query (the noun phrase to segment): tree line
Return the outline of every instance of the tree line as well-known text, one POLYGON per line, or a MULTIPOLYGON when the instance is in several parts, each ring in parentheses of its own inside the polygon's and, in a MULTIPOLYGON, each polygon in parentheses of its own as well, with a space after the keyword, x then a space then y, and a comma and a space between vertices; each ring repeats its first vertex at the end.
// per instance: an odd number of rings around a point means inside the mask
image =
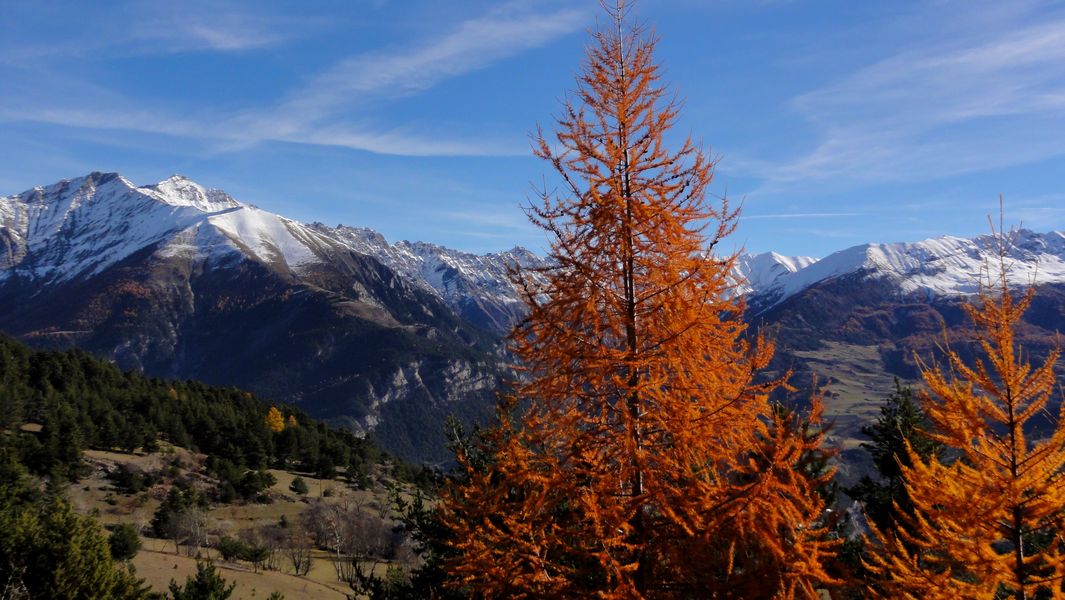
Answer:
POLYGON ((82 469, 81 452, 88 448, 128 452, 157 450, 161 441, 208 455, 210 471, 219 476, 230 498, 255 496, 257 473, 267 468, 291 469, 329 478, 342 474, 364 485, 372 467, 387 462, 393 464, 396 476, 412 482, 429 476, 428 472, 388 456, 371 440, 314 420, 295 407, 275 406, 240 389, 211 386, 195 381, 174 381, 149 377, 137 372, 126 372, 81 350, 37 351, 0 334, 0 431, 4 432, 0 442, 15 449, 22 463, 35 473, 46 475, 56 471, 69 480, 77 480, 82 469), (22 431, 27 423, 41 426, 37 433, 22 431))

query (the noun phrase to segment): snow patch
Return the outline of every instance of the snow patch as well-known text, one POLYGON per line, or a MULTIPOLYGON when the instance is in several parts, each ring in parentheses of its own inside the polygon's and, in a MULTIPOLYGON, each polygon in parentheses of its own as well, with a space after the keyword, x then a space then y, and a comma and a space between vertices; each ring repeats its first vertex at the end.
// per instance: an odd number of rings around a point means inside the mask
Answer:
POLYGON ((316 222, 311 227, 331 238, 339 240, 356 252, 374 257, 407 280, 453 305, 463 300, 474 298, 502 304, 523 304, 509 277, 508 267, 516 264, 527 268, 545 265, 544 260, 520 246, 500 253, 477 254, 460 251, 429 243, 402 241, 391 244, 379 233, 371 229, 339 225, 335 229, 316 222))
POLYGON ((308 231, 299 223, 259 209, 247 206, 243 206, 234 210, 225 211, 208 217, 208 222, 238 243, 246 247, 260 260, 267 263, 283 262, 291 269, 320 261, 308 245, 308 231))

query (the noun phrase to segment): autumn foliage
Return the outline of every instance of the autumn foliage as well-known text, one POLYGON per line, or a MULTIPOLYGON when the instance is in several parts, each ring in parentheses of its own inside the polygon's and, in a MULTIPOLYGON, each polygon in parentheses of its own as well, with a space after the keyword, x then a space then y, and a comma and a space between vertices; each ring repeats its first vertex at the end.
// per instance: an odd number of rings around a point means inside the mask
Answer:
POLYGON ((265 422, 268 428, 275 433, 279 433, 285 429, 285 420, 280 410, 276 406, 271 406, 269 409, 265 418, 265 422))
POLYGON ((499 426, 484 436, 485 461, 458 453, 466 475, 445 494, 443 509, 455 556, 448 565, 457 585, 477 597, 528 598, 817 597, 814 588, 830 580, 820 564, 832 547, 818 521, 826 507, 818 491, 832 471, 801 468, 820 447, 818 400, 808 418, 774 408, 767 397, 781 382, 759 382, 758 375, 772 357, 773 345, 761 339, 749 341, 729 275, 736 256, 716 254, 713 249, 734 227, 737 215, 724 200, 713 206, 706 199, 714 162, 689 139, 672 152, 666 149, 667 134, 677 119, 678 104, 662 84, 653 56, 656 40, 635 27, 626 30, 623 6, 611 10, 611 27, 596 32, 573 99, 565 105, 555 136, 536 135, 534 151, 558 172, 559 189, 543 189, 529 216, 551 236, 550 268, 517 276, 531 312, 510 338, 524 374, 501 411, 499 426))
POLYGON ((946 446, 945 458, 922 460, 911 450, 909 464, 901 469, 913 510, 912 517, 904 517, 896 533, 873 531, 879 552, 872 554, 869 567, 883 580, 871 592, 889 598, 1060 598, 1065 568, 1065 541, 1062 537, 1062 520, 1065 515, 1065 420, 1059 411, 1052 433, 1034 442, 1030 433, 1034 421, 1049 416, 1047 406, 1055 387, 1054 366, 1060 354, 1056 349, 1039 365, 1032 367, 1016 340, 1016 327, 1033 298, 1034 288, 1016 299, 1008 288, 1004 249, 1000 251, 999 275, 982 288, 977 304, 965 306, 979 333, 978 344, 984 358, 969 364, 956 351, 947 351, 946 366, 923 366, 922 373, 927 390, 920 399, 931 424, 930 437, 946 446))

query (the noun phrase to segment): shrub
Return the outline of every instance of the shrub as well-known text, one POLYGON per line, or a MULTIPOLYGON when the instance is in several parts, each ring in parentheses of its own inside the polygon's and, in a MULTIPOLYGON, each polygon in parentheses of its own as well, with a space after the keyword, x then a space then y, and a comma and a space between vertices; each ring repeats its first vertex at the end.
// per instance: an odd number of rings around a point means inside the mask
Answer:
POLYGON ((108 541, 113 559, 123 561, 128 561, 135 557, 141 547, 141 542, 137 531, 132 525, 124 523, 115 527, 109 536, 108 541))

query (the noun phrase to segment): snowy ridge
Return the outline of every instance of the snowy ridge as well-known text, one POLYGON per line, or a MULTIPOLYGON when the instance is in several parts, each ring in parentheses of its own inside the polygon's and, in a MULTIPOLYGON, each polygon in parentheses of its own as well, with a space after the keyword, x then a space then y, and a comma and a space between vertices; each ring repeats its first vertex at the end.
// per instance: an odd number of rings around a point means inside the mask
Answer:
POLYGON ((318 236, 299 223, 259 209, 245 206, 239 210, 212 215, 208 220, 210 224, 244 247, 248 251, 263 262, 274 264, 282 263, 291 268, 297 268, 320 261, 312 248, 321 241, 318 236))
POLYGON ((815 263, 818 259, 805 256, 790 257, 781 255, 775 252, 768 252, 759 254, 743 254, 737 257, 732 273, 732 279, 735 283, 734 293, 740 295, 757 294, 774 288, 784 278, 815 263))
POLYGON ((181 175, 174 175, 169 178, 156 184, 140 188, 141 191, 155 197, 161 201, 172 206, 189 206, 204 212, 218 212, 224 210, 244 206, 223 191, 215 189, 207 189, 181 175))
POLYGON ((93 173, 85 177, 63 181, 47 187, 38 187, 18 195, 0 198, 0 223, 9 242, 1 265, 0 281, 14 274, 49 283, 61 282, 76 276, 90 276, 138 251, 202 220, 204 214, 194 207, 168 204, 138 190, 127 180, 116 174, 93 173))
POLYGON ((475 254, 451 249, 430 243, 402 241, 391 244, 379 233, 371 229, 338 225, 335 229, 316 222, 312 227, 317 231, 342 242, 357 252, 375 257, 402 277, 454 305, 473 296, 486 301, 518 305, 523 304, 508 277, 508 266, 516 264, 526 267, 537 267, 545 264, 542 258, 521 247, 497 253, 475 254))
POLYGON ((299 223, 236 201, 220 190, 207 189, 183 177, 174 176, 157 184, 139 188, 118 174, 93 173, 87 176, 33 189, 14 196, 0 198, 0 281, 15 275, 46 284, 54 284, 95 275, 135 253, 156 245, 160 257, 181 255, 204 259, 223 254, 239 253, 279 268, 296 269, 319 260, 315 251, 330 243, 320 235, 299 223))
POLYGON ((524 306, 507 276, 508 265, 542 266, 541 258, 522 248, 481 255, 454 250, 429 243, 402 241, 391 245, 378 233, 368 229, 342 226, 331 228, 319 223, 307 225, 235 200, 222 190, 208 189, 178 174, 156 184, 139 187, 118 174, 96 173, 0 198, 0 282, 13 276, 47 286, 94 276, 130 256, 150 248, 154 257, 205 261, 238 255, 264 263, 276 270, 302 275, 308 267, 340 260, 343 253, 355 252, 373 257, 397 273, 404 280, 440 298, 463 315, 473 311, 486 316, 499 331, 506 330, 524 306))
MULTIPOLYGON (((523 310, 523 303, 508 276, 508 266, 542 267, 546 260, 520 247, 498 253, 472 254, 425 242, 390 242, 372 229, 344 226, 306 225, 238 201, 221 190, 209 189, 178 175, 153 185, 138 187, 117 173, 93 173, 0 198, 0 283, 14 276, 46 286, 92 276, 134 254, 149 249, 159 258, 180 257, 203 261, 230 256, 242 256, 297 275, 311 266, 340 259, 338 253, 355 252, 376 258, 407 282, 437 296, 462 314, 478 313, 502 332, 523 310)), ((819 282, 852 275, 890 280, 901 292, 928 297, 971 294, 979 288, 980 277, 997 264, 996 240, 989 235, 968 239, 946 236, 911 243, 867 244, 845 249, 821 259, 783 256, 774 252, 739 256, 732 273, 739 294, 748 295, 751 306, 766 309, 819 282)), ((1020 230, 1008 252, 1010 283, 1018 285, 1065 282, 1065 233, 1020 230)))
MULTIPOLYGON (((903 293, 928 297, 967 295, 977 292, 982 278, 986 282, 989 270, 998 271, 997 239, 987 235, 970 239, 946 236, 911 243, 865 244, 842 250, 777 279, 770 285, 755 293, 762 295, 763 308, 775 304, 817 283, 848 275, 890 279, 903 293)), ((1054 231, 1042 234, 1023 229, 1016 232, 1016 236, 1006 253, 1009 283, 1015 286, 1065 282, 1065 233, 1054 231)))

